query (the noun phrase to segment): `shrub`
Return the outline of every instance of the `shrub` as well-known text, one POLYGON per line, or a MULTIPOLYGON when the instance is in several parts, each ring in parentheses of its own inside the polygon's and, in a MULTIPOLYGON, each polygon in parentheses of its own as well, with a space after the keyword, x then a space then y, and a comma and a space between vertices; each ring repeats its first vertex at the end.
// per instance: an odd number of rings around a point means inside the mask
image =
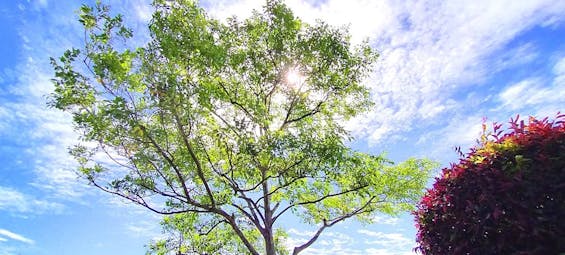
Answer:
POLYGON ((517 119, 511 120, 509 131, 503 132, 500 125, 495 123, 491 132, 487 134, 485 125, 483 123, 483 135, 478 145, 460 159, 459 163, 442 170, 442 175, 435 179, 433 186, 421 200, 414 214, 418 230, 417 237, 418 246, 415 250, 427 255, 434 254, 559 254, 565 251, 565 114, 551 121, 546 118, 542 120, 530 119, 527 124, 517 119))

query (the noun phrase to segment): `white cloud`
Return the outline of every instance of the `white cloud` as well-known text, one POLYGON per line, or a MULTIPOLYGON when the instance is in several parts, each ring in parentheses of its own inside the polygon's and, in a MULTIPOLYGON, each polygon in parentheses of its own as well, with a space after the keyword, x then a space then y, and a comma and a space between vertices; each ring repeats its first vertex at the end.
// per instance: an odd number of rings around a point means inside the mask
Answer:
MULTIPOLYGON (((43 191, 47 191, 50 198, 71 199, 79 198, 83 191, 83 184, 76 179, 73 162, 66 149, 76 141, 77 136, 73 131, 72 121, 70 115, 48 108, 46 97, 54 89, 51 80, 53 73, 48 57, 61 55, 64 50, 77 42, 81 41, 81 30, 74 14, 72 5, 60 5, 56 3, 49 3, 49 11, 35 8, 23 10, 30 13, 26 19, 21 19, 21 25, 16 28, 23 42, 22 49, 18 58, 19 62, 9 73, 13 73, 7 81, 3 96, 7 100, 3 100, 0 104, 0 135, 5 136, 13 147, 20 154, 24 154, 27 159, 25 171, 33 171, 35 176, 30 182, 33 186, 38 187, 43 191), (63 11, 68 11, 68 15, 61 15, 63 11)), ((48 1, 34 1, 35 5, 46 6, 48 1)))
POLYGON ((406 243, 411 241, 403 235, 399 233, 390 233, 376 232, 362 229, 357 231, 358 233, 366 235, 376 239, 377 240, 367 241, 367 243, 372 244, 376 244, 384 246, 402 246, 406 244, 406 243))
POLYGON ((543 81, 534 78, 530 78, 509 86, 502 91, 499 96, 503 105, 513 110, 540 104, 547 104, 561 102, 565 96, 565 84, 558 86, 544 86, 543 81))
POLYGON ((375 215, 372 219, 372 220, 375 224, 392 225, 397 225, 399 221, 399 218, 385 215, 375 215))
MULTIPOLYGON (((458 102, 453 97, 457 89, 480 83, 494 72, 537 59, 536 47, 527 43, 519 45, 502 54, 498 52, 519 34, 537 25, 555 24, 564 20, 561 14, 565 9, 565 3, 548 0, 534 1, 496 1, 482 0, 471 4, 459 1, 367 1, 347 1, 331 0, 315 3, 311 1, 290 0, 286 2, 300 18, 310 22, 320 19, 334 25, 349 25, 353 40, 358 42, 363 38, 369 37, 373 45, 382 52, 373 77, 367 82, 372 90, 374 99, 377 103, 374 109, 364 116, 351 121, 346 125, 356 136, 368 138, 369 143, 381 143, 386 137, 389 143, 392 136, 411 130, 415 122, 450 116, 460 110, 454 105, 458 102), (499 59, 490 62, 489 58, 494 54, 501 54, 499 59)), ((243 0, 241 1, 216 1, 207 5, 212 15, 222 18, 233 15, 244 17, 249 16, 251 8, 260 8, 262 1, 243 0)))
MULTIPOLYGON (((12 69, 4 70, 2 76, 9 82, 0 92, 0 96, 5 96, 8 100, 0 101, 0 134, 6 137, 18 148, 27 148, 23 151, 29 156, 29 163, 33 168, 35 178, 31 181, 31 185, 48 192, 51 197, 81 202, 81 197, 90 190, 86 188, 85 181, 79 179, 75 172, 76 166, 74 159, 68 154, 68 148, 78 143, 78 135, 74 132, 71 116, 58 110, 47 108, 47 97, 53 90, 51 79, 54 75, 49 61, 50 57, 58 58, 64 50, 80 46, 83 42, 83 31, 73 10, 80 5, 59 4, 55 2, 49 4, 50 11, 33 8, 25 11, 36 14, 22 20, 21 26, 17 28, 19 35, 23 42, 18 64, 12 69)), ((112 10, 125 13, 125 18, 133 27, 142 23, 146 23, 151 11, 147 0, 133 0, 122 4, 112 3, 112 10)), ((33 1, 33 5, 44 6, 48 4, 46 0, 33 1)))
POLYGON ((392 251, 385 249, 383 249, 369 248, 365 250, 366 253, 364 254, 371 255, 413 255, 417 253, 410 251, 404 252, 392 251))
POLYGON ((294 228, 291 228, 287 231, 288 233, 289 234, 304 237, 312 237, 315 233, 315 231, 300 231, 294 228))
MULTIPOLYGON (((468 149, 476 144, 477 139, 481 137, 483 118, 488 113, 478 110, 469 114, 456 114, 451 117, 434 130, 428 131, 421 135, 415 145, 423 148, 423 152, 426 156, 443 163, 445 167, 447 162, 451 162, 459 157, 458 153, 455 151, 455 147, 459 147, 463 153, 468 152, 468 149)), ((507 116, 499 118, 492 118, 496 120, 506 120, 507 116)))
MULTIPOLYGON (((415 254, 410 251, 415 245, 414 241, 398 233, 389 233, 377 232, 361 229, 356 232, 362 235, 363 239, 358 236, 350 234, 346 234, 341 232, 326 232, 310 247, 303 251, 303 255, 321 255, 325 254, 342 255, 400 255, 415 254)), ((305 243, 307 240, 306 232, 299 231, 291 228, 289 231, 290 237, 287 239, 286 246, 290 251, 294 247, 305 243)))
POLYGON ((159 219, 156 217, 150 217, 145 219, 144 220, 142 216, 138 215, 135 221, 125 223, 125 228, 127 233, 132 236, 149 240, 158 240, 166 238, 165 234, 160 231, 159 219))
POLYGON ((42 66, 18 67, 22 77, 17 86, 12 86, 11 93, 17 100, 13 102, 6 102, 1 107, 0 114, 8 117, 0 120, 0 134, 5 134, 12 142, 22 148, 27 148, 22 152, 28 155, 37 177, 32 183, 36 186, 49 188, 53 195, 62 198, 78 198, 82 192, 81 183, 77 181, 72 158, 67 154, 67 148, 75 143, 77 136, 73 131, 71 118, 66 114, 47 108, 44 97, 51 87, 48 76, 45 72, 40 72, 42 66))
MULTIPOLYGON (((389 234, 361 229, 356 232, 367 237, 361 239, 357 236, 349 235, 339 232, 329 232, 324 235, 310 247, 303 251, 303 255, 320 255, 324 254, 345 255, 402 255, 413 254, 411 250, 415 243, 401 234, 395 233, 389 233, 389 234), (378 248, 368 248, 371 246, 378 246, 378 248)), ((300 238, 295 239, 291 235, 286 246, 291 248, 306 242, 300 238)))
POLYGON ((539 57, 538 49, 533 43, 529 42, 528 43, 524 43, 514 48, 512 48, 505 52, 501 52, 497 57, 495 61, 491 66, 495 69, 492 71, 498 71, 528 63, 533 61, 539 57))
MULTIPOLYGON (((554 14, 554 9, 547 3, 539 2, 519 3, 521 4, 486 1, 470 5, 460 2, 446 2, 437 5, 429 2, 411 5, 410 9, 404 10, 412 25, 409 30, 399 30, 389 29, 390 37, 376 40, 376 45, 383 49, 381 62, 377 66, 377 74, 373 81, 376 86, 373 88, 374 96, 378 98, 386 96, 391 105, 377 105, 375 110, 368 114, 360 131, 368 133, 371 140, 378 142, 390 133, 407 131, 415 121, 438 116, 443 112, 452 108, 454 102, 451 98, 456 88, 463 87, 472 82, 479 83, 492 72, 487 64, 486 59, 523 31, 554 14), (398 39, 394 39, 396 35, 401 35, 398 39), (506 6, 513 5, 509 10, 506 6)), ((526 46, 521 46, 514 55, 518 56, 523 55, 530 56, 524 60, 534 59, 534 53, 526 46)), ((508 57, 510 62, 515 57, 508 57)))
POLYGON ((550 80, 539 77, 531 77, 505 87, 498 95, 498 99, 501 103, 500 108, 505 108, 513 111, 529 109, 528 114, 539 117, 546 116, 552 116, 562 109, 565 99, 565 58, 562 58, 553 65, 553 71, 554 77, 550 80))
POLYGON ((48 4, 48 0, 34 0, 33 3, 34 7, 36 10, 41 8, 45 8, 47 7, 49 3, 48 4))
MULTIPOLYGON (((359 255, 364 254, 363 250, 356 248, 355 245, 356 240, 351 236, 344 233, 330 230, 326 230, 313 245, 304 250, 301 254, 308 255, 337 254, 335 255, 359 255)), ((308 231, 300 231, 293 228, 288 230, 289 236, 286 240, 285 245, 291 252, 294 247, 299 246, 307 242, 314 234, 314 232, 308 231)))
POLYGON ((152 18, 153 10, 152 6, 149 5, 146 1, 140 0, 138 1, 134 1, 132 4, 136 14, 140 22, 148 22, 152 18))
POLYGON ((365 243, 372 246, 376 245, 380 248, 371 248, 367 249, 367 254, 385 254, 390 255, 407 254, 411 254, 405 251, 411 250, 411 248, 416 246, 415 242, 411 239, 400 233, 391 233, 377 232, 362 229, 357 231, 358 233, 370 237, 365 239, 365 243))
POLYGON ((26 217, 30 214, 58 213, 60 213, 64 210, 64 206, 60 203, 37 199, 34 197, 20 192, 14 189, 0 186, 0 210, 2 210, 16 214, 15 216, 26 217))
POLYGON ((563 57, 554 65, 553 70, 554 75, 555 73, 555 77, 553 83, 554 86, 557 87, 563 88, 565 85, 565 57, 563 57))
POLYGON ((11 239, 29 244, 34 244, 34 241, 19 234, 14 233, 5 229, 0 229, 0 235, 4 236, 11 239))

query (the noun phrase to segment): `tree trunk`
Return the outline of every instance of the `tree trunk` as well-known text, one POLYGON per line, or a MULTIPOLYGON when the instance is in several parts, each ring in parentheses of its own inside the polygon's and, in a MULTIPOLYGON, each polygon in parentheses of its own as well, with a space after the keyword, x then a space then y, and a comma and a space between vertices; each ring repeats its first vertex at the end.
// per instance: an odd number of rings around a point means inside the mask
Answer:
POLYGON ((269 185, 266 176, 267 169, 263 167, 261 168, 262 172, 263 182, 262 184, 263 188, 264 214, 265 218, 264 225, 265 226, 263 235, 265 242, 265 255, 276 255, 275 243, 273 233, 273 213, 271 209, 270 204, 269 185))
POLYGON ((265 241, 265 249, 266 255, 276 255, 276 252, 274 240, 272 230, 273 229, 269 227, 269 229, 266 229, 266 236, 264 237, 265 241))

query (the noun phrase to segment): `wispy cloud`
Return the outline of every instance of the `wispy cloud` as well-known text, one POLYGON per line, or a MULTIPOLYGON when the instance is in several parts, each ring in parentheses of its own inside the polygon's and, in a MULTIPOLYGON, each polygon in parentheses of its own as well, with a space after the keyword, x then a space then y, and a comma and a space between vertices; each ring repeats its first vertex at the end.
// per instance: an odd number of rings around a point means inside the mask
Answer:
MULTIPOLYGON (((415 246, 414 241, 398 233, 390 233, 376 232, 363 229, 359 229, 356 234, 361 234, 363 238, 359 238, 359 235, 346 234, 342 232, 328 232, 323 234, 317 242, 303 252, 306 255, 320 255, 325 254, 348 255, 399 255, 412 254, 411 249, 415 246), (367 248, 372 246, 378 248, 367 248)), ((300 231, 291 227, 289 231, 290 236, 287 240, 286 246, 290 249, 306 242, 312 233, 300 231)))
MULTIPOLYGON (((52 197, 80 202, 83 195, 89 192, 85 181, 79 179, 75 172, 76 164, 67 151, 69 147, 78 143, 78 136, 73 129, 72 119, 70 115, 47 107, 47 97, 53 90, 53 85, 50 79, 53 78, 53 72, 48 58, 61 56, 63 51, 83 44, 83 32, 75 14, 79 4, 69 5, 39 0, 23 5, 21 24, 17 30, 23 43, 18 64, 13 68, 4 70, 0 75, 4 84, 0 91, 0 134, 15 148, 25 148, 22 152, 29 157, 28 165, 32 167, 35 178, 30 181, 31 185, 46 192, 52 197), (43 8, 49 5, 49 11, 43 8)), ((127 22, 136 29, 149 20, 151 10, 147 0, 132 0, 117 4, 112 4, 112 9, 119 13, 125 13, 127 22)), ((142 34, 147 30, 139 29, 142 34)), ((145 40, 142 35, 139 40, 145 40)))
POLYGON ((398 224, 399 220, 399 218, 385 215, 375 215, 372 219, 372 221, 376 224, 390 225, 394 225, 398 224))
POLYGON ((19 234, 17 234, 8 230, 4 229, 0 229, 0 236, 3 236, 8 238, 11 239, 29 244, 33 244, 35 243, 34 241, 19 234))
POLYGON ((294 228, 290 228, 287 232, 292 235, 300 236, 305 237, 313 237, 311 236, 315 235, 315 231, 300 231, 294 228))
MULTIPOLYGON (((353 254, 351 255, 363 254, 362 250, 354 248, 355 239, 349 235, 341 232, 333 231, 324 232, 316 242, 310 247, 304 250, 303 254, 308 255, 334 254, 338 255, 353 254)), ((290 250, 305 243, 313 236, 314 232, 310 231, 302 231, 292 228, 287 232, 291 235, 286 240, 285 246, 290 250)))
MULTIPOLYGON (((534 1, 496 1, 482 0, 471 5, 464 2, 426 1, 347 1, 331 0, 319 2, 311 1, 290 0, 286 3, 303 19, 310 22, 320 19, 331 24, 349 26, 354 41, 358 42, 364 38, 369 38, 371 43, 381 51, 381 59, 368 83, 377 104, 369 113, 348 123, 347 127, 359 137, 368 139, 369 143, 376 144, 396 138, 401 139, 398 134, 412 130, 415 124, 428 124, 440 118, 448 118, 459 113, 457 105, 463 103, 455 97, 456 92, 469 86, 482 83, 496 72, 535 60, 538 56, 535 46, 527 43, 512 47, 505 53, 499 52, 517 36, 535 26, 550 26, 564 20, 565 3, 548 0, 534 1), (496 59, 491 59, 492 54, 500 54, 496 59)), ((242 0, 238 1, 204 1, 213 16, 222 18, 234 15, 245 17, 251 14, 251 9, 261 7, 261 1, 242 0)))
POLYGON ((53 213, 55 214, 62 213, 65 207, 61 204, 56 202, 50 202, 52 201, 38 199, 30 195, 27 195, 16 190, 11 188, 5 187, 0 186, 0 210, 6 211, 20 217, 27 217, 30 215, 34 215, 48 213, 53 213))
POLYGON ((385 249, 367 248, 369 249, 365 249, 366 255, 413 255, 417 253, 410 251, 403 252, 393 251, 392 251, 385 249))
POLYGON ((565 95, 565 57, 553 65, 553 74, 555 75, 552 80, 548 80, 541 77, 531 77, 505 87, 498 95, 498 99, 501 103, 501 106, 514 111, 523 108, 534 108, 538 109, 542 105, 546 107, 551 105, 556 110, 563 106, 565 95))
POLYGON ((28 61, 24 65, 17 68, 18 75, 22 78, 15 84, 11 88, 12 101, 7 102, 0 105, 0 115, 4 116, 0 121, 0 134, 6 134, 7 139, 18 148, 27 148, 22 151, 29 157, 28 165, 33 166, 36 177, 32 182, 35 186, 49 189, 51 194, 63 198, 79 198, 81 193, 81 183, 77 181, 72 158, 67 154, 67 148, 76 142, 76 136, 73 131, 70 116, 53 110, 46 107, 45 96, 49 91, 50 85, 49 76, 45 70, 45 67, 28 61))
POLYGON ((403 235, 399 233, 387 233, 371 231, 363 229, 357 231, 358 233, 366 235, 372 238, 375 238, 375 240, 367 241, 367 243, 372 244, 376 244, 384 246, 403 246, 410 242, 408 238, 403 235))
POLYGON ((56 197, 62 199, 77 199, 83 192, 83 184, 77 180, 77 176, 73 172, 74 167, 73 160, 68 156, 67 148, 75 142, 77 138, 73 131, 73 126, 70 116, 55 110, 47 108, 46 97, 52 90, 53 86, 51 82, 52 72, 49 62, 49 57, 61 55, 66 47, 70 48, 73 43, 81 40, 78 25, 72 25, 75 21, 74 15, 61 15, 62 10, 73 14, 72 8, 42 1, 36 1, 21 10, 21 25, 17 29, 22 42, 20 55, 18 64, 9 71, 12 75, 6 78, 0 106, 0 134, 20 153, 25 154, 27 159, 25 171, 33 171, 35 177, 29 181, 33 185, 48 193, 50 197, 56 197), (49 5, 49 10, 38 8, 49 5))
POLYGON ((370 254, 383 254, 392 255, 407 254, 407 250, 411 250, 411 248, 416 246, 415 242, 411 239, 400 233, 388 233, 371 231, 363 229, 361 229, 356 232, 366 236, 369 238, 365 238, 365 243, 372 246, 376 246, 379 248, 370 248, 366 250, 370 254))
POLYGON ((158 240, 166 238, 165 234, 161 232, 161 227, 159 224, 159 220, 155 217, 143 217, 138 215, 137 219, 134 221, 128 222, 125 224, 125 228, 128 234, 138 238, 142 238, 148 240, 158 240))
POLYGON ((558 61, 557 61, 553 68, 553 73, 555 74, 554 83, 555 86, 564 86, 565 82, 565 57, 563 57, 558 61))
POLYGON ((486 116, 486 123, 494 122, 505 123, 520 114, 524 118, 531 116, 539 118, 555 116, 557 112, 562 111, 565 104, 565 56, 548 63, 552 71, 548 76, 531 76, 510 84, 503 84, 486 95, 480 95, 473 92, 462 99, 463 104, 438 128, 428 131, 418 139, 418 145, 427 144, 429 148, 427 156, 438 159, 455 158, 454 147, 458 146, 465 152, 471 147, 475 145, 482 132, 481 124, 486 116))
MULTIPOLYGON (((480 84, 494 72, 489 57, 500 50, 520 33, 556 15, 555 10, 565 6, 552 6, 549 1, 510 3, 487 1, 473 4, 473 8, 462 2, 448 2, 422 1, 405 5, 395 20, 405 20, 406 26, 395 26, 385 29, 382 35, 375 35, 374 44, 382 50, 382 59, 372 80, 374 96, 377 102, 376 108, 352 128, 356 133, 368 136, 371 142, 378 143, 391 134, 410 131, 416 122, 422 123, 431 118, 444 118, 458 113, 457 103, 463 103, 455 98, 455 92, 473 84, 480 84), (506 7, 511 5, 510 10, 506 7)), ((521 45, 505 58, 510 61, 518 56, 528 56, 520 60, 525 61, 534 59, 535 54, 530 47, 521 45)), ((496 69, 507 68, 510 64, 497 64, 496 69)))
MULTIPOLYGON (((316 1, 287 0, 297 15, 309 22, 321 19, 333 25, 348 25, 356 43, 368 37, 371 44, 381 51, 381 58, 368 82, 376 105, 371 112, 348 123, 348 128, 374 145, 401 138, 406 133, 425 126, 433 129, 420 137, 420 144, 431 144, 436 151, 425 152, 442 156, 455 145, 470 145, 479 135, 482 117, 487 115, 494 120, 504 120, 516 113, 526 110, 535 114, 552 114, 565 103, 565 58, 558 59, 553 66, 553 77, 545 78, 534 75, 487 91, 486 96, 469 88, 479 86, 495 72, 500 72, 518 65, 527 64, 540 58, 539 48, 533 43, 510 44, 517 36, 536 26, 550 27, 564 22, 565 2, 548 0, 530 1, 501 1, 479 0, 470 5, 464 2, 432 0, 428 1, 344 1, 338 0, 316 1), (456 96, 461 90, 472 91, 463 96, 456 96), (529 95, 528 99, 521 98, 525 94, 529 95)), ((52 91, 51 81, 52 71, 48 63, 49 56, 60 56, 63 50, 82 43, 82 32, 73 13, 74 7, 54 1, 36 0, 20 4, 20 9, 27 14, 19 30, 23 50, 17 67, 0 71, 0 81, 7 86, 0 87, 0 135, 24 150, 32 166, 33 176, 32 185, 48 194, 47 200, 7 187, 0 187, 0 209, 15 213, 56 212, 64 207, 57 202, 50 202, 51 198, 81 200, 87 190, 74 174, 72 160, 67 153, 67 147, 77 142, 70 116, 45 107, 45 95, 52 91)), ((304 254, 360 254, 385 255, 411 254, 413 241, 401 234, 365 231, 356 233, 365 236, 374 248, 369 248, 354 236, 341 233, 328 232, 304 254)), ((143 23, 148 21, 151 9, 145 0, 112 1, 113 10, 129 15, 128 23, 137 31, 141 41, 145 39, 143 23)), ((248 16, 253 8, 259 8, 264 2, 252 0, 228 1, 203 1, 211 14, 220 17, 235 15, 242 17, 248 16)), ((15 240, 26 243, 34 241, 0 228, 0 242, 15 240)), ((305 242, 311 235, 291 230, 288 245, 293 247, 305 242)), ((131 233, 143 234, 150 226, 144 224, 124 223, 131 233)), ((375 218, 375 222, 387 225, 397 224, 394 218, 375 218)))

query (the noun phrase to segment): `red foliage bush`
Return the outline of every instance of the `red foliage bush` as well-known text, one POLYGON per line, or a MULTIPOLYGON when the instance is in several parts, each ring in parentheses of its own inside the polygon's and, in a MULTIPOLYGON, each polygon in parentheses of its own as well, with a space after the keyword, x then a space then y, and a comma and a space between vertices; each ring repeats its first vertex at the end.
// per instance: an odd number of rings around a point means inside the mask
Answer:
POLYGON ((418 246, 415 250, 427 255, 466 254, 565 254, 565 115, 558 115, 554 121, 550 121, 546 118, 542 120, 531 118, 526 125, 523 121, 511 120, 508 132, 502 132, 499 124, 494 123, 492 133, 483 136, 480 143, 456 164, 442 170, 442 176, 436 179, 433 186, 422 199, 414 213, 418 230, 417 237, 418 246))

